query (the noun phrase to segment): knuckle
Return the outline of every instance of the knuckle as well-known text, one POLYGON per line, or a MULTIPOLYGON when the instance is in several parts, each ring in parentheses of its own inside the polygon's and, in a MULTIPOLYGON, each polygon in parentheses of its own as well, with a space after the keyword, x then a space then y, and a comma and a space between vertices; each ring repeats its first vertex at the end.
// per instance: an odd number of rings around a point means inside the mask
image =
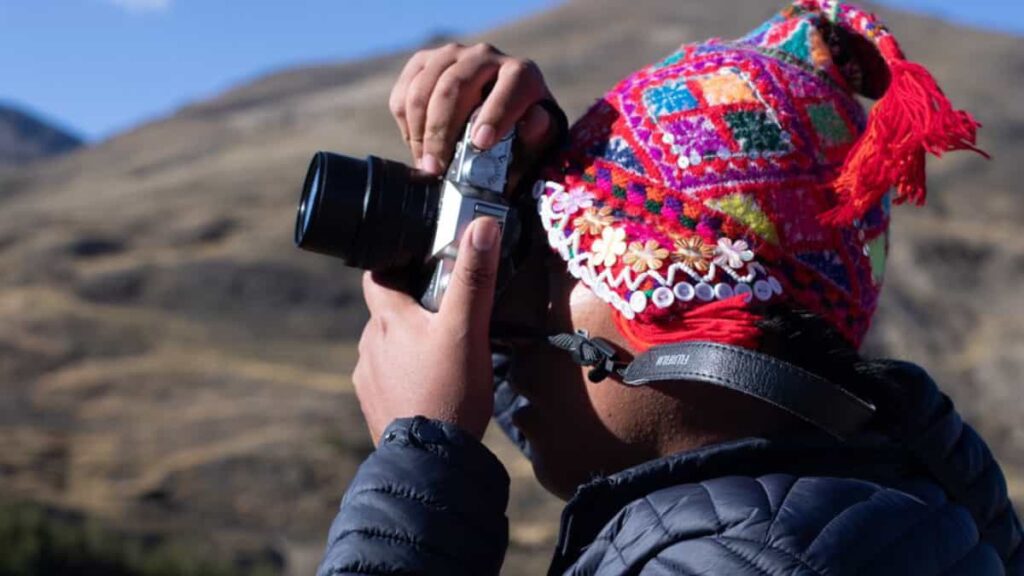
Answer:
POLYGON ((465 77, 457 74, 449 74, 444 76, 439 80, 435 90, 435 96, 447 100, 457 100, 468 81, 465 77))
POLYGON ((406 115, 404 99, 397 95, 393 95, 389 100, 388 107, 393 116, 399 119, 404 119, 406 115))
POLYGON ((497 48, 492 44, 485 42, 480 42, 468 48, 467 52, 468 52, 475 56, 484 56, 497 54, 498 52, 497 48))
POLYGON ((492 271, 483 267, 478 267, 474 266, 461 269, 459 276, 461 282, 465 285, 473 289, 477 289, 488 286, 495 280, 496 274, 492 271))
POLYGON ((415 52, 409 59, 406 64, 406 68, 409 68, 413 66, 420 66, 424 62, 430 57, 431 49, 420 49, 415 52))
POLYGON ((405 108, 407 116, 409 111, 422 111, 426 109, 429 101, 429 95, 422 90, 413 90, 407 95, 405 108))
POLYGON ((515 58, 512 58, 507 61, 504 66, 509 74, 514 77, 519 78, 528 73, 528 66, 524 60, 515 58))
POLYGON ((370 379, 364 363, 360 362, 356 366, 353 371, 351 377, 352 384, 357 393, 361 390, 365 389, 367 383, 370 379))
POLYGON ((464 47, 461 43, 456 42, 452 41, 454 42, 449 42, 437 49, 437 53, 445 56, 450 57, 455 55, 459 53, 464 47))
POLYGON ((536 63, 528 59, 512 59, 508 64, 510 74, 516 79, 520 81, 536 81, 540 76, 540 70, 536 63))
POLYGON ((427 127, 424 137, 424 141, 434 144, 442 144, 447 141, 449 130, 447 124, 440 123, 436 124, 432 124, 427 127))

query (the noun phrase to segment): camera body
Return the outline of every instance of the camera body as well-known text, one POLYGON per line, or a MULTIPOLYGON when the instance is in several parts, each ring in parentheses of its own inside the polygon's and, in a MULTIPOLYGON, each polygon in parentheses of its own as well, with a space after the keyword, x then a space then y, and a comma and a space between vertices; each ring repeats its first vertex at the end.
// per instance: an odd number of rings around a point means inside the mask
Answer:
POLYGON ((488 150, 479 150, 470 142, 475 112, 464 130, 446 174, 441 178, 426 175, 403 164, 373 156, 363 160, 322 151, 315 154, 308 169, 298 209, 294 240, 300 248, 341 258, 347 266, 388 273, 389 278, 400 277, 404 288, 428 309, 438 311, 450 280, 461 239, 471 221, 480 216, 497 218, 502 234, 502 256, 498 276, 499 291, 513 272, 513 256, 525 252, 518 246, 522 236, 518 210, 510 204, 506 192, 515 136, 514 129, 488 150))
POLYGON ((437 311, 449 283, 461 239, 471 221, 480 216, 494 217, 498 222, 500 230, 504 231, 510 208, 504 197, 512 156, 514 130, 488 150, 480 150, 472 144, 471 137, 473 121, 469 121, 456 147, 456 151, 441 187, 439 216, 432 246, 429 253, 428 262, 436 262, 433 273, 420 299, 421 305, 430 310, 437 311))

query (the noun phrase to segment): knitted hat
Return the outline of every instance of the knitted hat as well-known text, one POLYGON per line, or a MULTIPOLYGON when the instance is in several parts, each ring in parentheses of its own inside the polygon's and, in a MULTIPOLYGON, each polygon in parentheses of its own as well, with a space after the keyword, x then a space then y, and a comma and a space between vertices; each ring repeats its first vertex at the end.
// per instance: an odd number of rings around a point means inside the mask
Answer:
POLYGON ((759 335, 757 324, 768 304, 779 302, 818 314, 859 348, 877 305, 887 250, 890 201, 922 204, 925 198, 924 154, 974 148, 978 124, 967 112, 955 111, 924 67, 905 60, 896 40, 874 16, 848 4, 827 0, 800 0, 750 34, 736 41, 713 40, 684 46, 666 58, 625 78, 573 125, 568 146, 534 189, 549 243, 567 263, 569 271, 615 308, 618 329, 638 350, 669 342, 704 340, 756 348, 759 335), (881 97, 867 117, 854 95, 881 97))

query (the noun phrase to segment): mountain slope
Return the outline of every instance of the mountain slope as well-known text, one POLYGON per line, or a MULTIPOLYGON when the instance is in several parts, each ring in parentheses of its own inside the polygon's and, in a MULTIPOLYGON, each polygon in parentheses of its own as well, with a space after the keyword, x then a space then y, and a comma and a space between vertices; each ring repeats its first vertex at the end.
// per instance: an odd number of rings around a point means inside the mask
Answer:
MULTIPOLYGON (((269 76, 74 154, 0 175, 0 393, 0 465, 0 485, 8 493, 82 510, 130 530, 203 534, 234 555, 281 553, 294 573, 309 573, 342 490, 369 445, 348 378, 354 359, 354 342, 366 317, 359 296, 359 275, 330 259, 301 253, 290 244, 296 200, 309 155, 317 148, 406 159, 385 101, 406 54, 290 71, 269 76)), ((1016 192, 1024 149, 1024 102, 1018 97, 1024 75, 1024 40, 974 31, 882 10, 910 54, 932 68, 955 102, 973 111, 985 125, 981 144, 997 156, 993 163, 964 155, 933 163, 929 207, 897 210, 887 289, 870 350, 907 357, 931 368, 1018 479, 1024 477, 1024 435, 1015 427, 1022 413, 1017 379, 1024 370, 1024 309, 1016 288, 1024 282, 1024 244, 1018 233, 1024 210, 1016 192)), ((776 4, 753 0, 705 2, 596 0, 573 3, 482 36, 505 51, 536 59, 570 116, 576 116, 618 78, 686 42, 711 35, 738 36, 771 15, 776 4)), ((529 468, 501 439, 490 439, 516 479, 511 511, 513 546, 506 573, 542 573, 557 523, 558 504, 530 480, 529 468)))
POLYGON ((0 166, 20 164, 37 159, 44 158, 69 152, 81 146, 83 142, 78 137, 49 124, 29 113, 12 106, 0 104, 0 166))

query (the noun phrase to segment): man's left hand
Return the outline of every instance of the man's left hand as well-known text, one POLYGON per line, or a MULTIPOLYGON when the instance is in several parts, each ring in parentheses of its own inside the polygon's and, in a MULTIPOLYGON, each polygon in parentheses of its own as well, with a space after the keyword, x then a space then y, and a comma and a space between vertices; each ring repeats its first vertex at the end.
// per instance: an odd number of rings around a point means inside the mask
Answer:
POLYGON ((478 218, 471 223, 461 241, 454 271, 438 312, 430 313, 409 295, 381 284, 369 272, 364 275, 363 289, 370 316, 359 343, 359 359, 352 378, 374 444, 388 424, 397 418, 422 416, 455 424, 477 438, 481 438, 492 413, 493 401, 489 330, 500 251, 500 234, 497 222, 491 218, 478 218))

